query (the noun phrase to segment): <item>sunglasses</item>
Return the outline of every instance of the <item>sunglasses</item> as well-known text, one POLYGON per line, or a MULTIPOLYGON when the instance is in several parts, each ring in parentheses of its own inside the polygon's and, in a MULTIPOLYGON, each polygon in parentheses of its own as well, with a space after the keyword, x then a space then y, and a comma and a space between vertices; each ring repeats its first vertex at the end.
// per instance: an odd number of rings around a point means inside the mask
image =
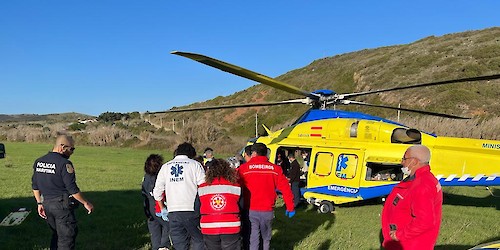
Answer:
POLYGON ((64 147, 62 148, 68 148, 71 150, 69 151, 73 151, 77 148, 74 147, 71 147, 63 144, 60 145, 64 147))

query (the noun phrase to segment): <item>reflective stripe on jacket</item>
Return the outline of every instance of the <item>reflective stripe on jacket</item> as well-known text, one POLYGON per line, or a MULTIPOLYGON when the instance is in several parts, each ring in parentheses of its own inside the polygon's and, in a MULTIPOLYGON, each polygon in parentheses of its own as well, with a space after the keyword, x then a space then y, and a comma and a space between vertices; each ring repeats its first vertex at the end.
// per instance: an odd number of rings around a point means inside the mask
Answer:
POLYGON ((238 183, 233 184, 221 177, 220 177, 213 180, 211 184, 204 183, 200 185, 198 189, 201 205, 200 211, 201 215, 200 227, 203 234, 235 234, 240 232, 240 227, 241 225, 239 213, 239 201, 241 193, 241 189, 238 183))

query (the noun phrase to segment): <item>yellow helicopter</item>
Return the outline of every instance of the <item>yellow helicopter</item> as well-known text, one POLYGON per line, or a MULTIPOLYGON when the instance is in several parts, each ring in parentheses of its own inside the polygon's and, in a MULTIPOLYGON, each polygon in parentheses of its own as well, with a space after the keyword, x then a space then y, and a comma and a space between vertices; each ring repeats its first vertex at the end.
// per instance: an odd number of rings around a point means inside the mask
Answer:
POLYGON ((500 186, 500 141, 462 138, 442 137, 417 130, 390 120, 362 113, 327 109, 334 105, 358 105, 405 111, 456 119, 469 119, 465 117, 421 110, 370 104, 349 99, 355 97, 384 92, 457 83, 494 80, 500 78, 500 74, 449 80, 354 93, 338 94, 330 90, 305 91, 281 81, 269 77, 213 58, 198 54, 175 51, 171 54, 182 56, 221 70, 303 97, 298 99, 280 101, 178 109, 153 113, 167 113, 292 104, 306 104, 312 107, 290 126, 274 132, 265 127, 268 135, 255 138, 249 143, 260 142, 266 144, 269 149, 269 159, 276 161, 278 157, 293 152, 300 152, 304 157, 305 167, 304 186, 300 191, 308 202, 317 206, 320 212, 327 213, 334 210, 334 204, 342 204, 386 196, 403 177, 401 169, 401 158, 408 147, 415 144, 425 145, 431 150, 432 156, 430 163, 432 171, 442 186, 500 186))

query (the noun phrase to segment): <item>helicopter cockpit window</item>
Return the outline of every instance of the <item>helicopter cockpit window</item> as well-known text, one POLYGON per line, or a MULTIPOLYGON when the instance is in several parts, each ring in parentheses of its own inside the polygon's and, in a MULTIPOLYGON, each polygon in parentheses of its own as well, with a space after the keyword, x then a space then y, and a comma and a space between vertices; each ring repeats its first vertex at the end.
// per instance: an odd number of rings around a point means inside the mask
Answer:
POLYGON ((412 144, 421 144, 421 132, 415 129, 397 128, 395 130, 394 128, 391 138, 391 143, 412 144))
POLYGON ((326 152, 318 152, 315 157, 315 160, 313 169, 313 173, 320 176, 328 176, 330 175, 332 171, 332 167, 334 163, 334 156, 332 153, 326 152))
POLYGON ((354 154, 340 154, 338 157, 336 168, 336 175, 338 178, 347 179, 351 179, 355 177, 358 163, 358 156, 354 154))

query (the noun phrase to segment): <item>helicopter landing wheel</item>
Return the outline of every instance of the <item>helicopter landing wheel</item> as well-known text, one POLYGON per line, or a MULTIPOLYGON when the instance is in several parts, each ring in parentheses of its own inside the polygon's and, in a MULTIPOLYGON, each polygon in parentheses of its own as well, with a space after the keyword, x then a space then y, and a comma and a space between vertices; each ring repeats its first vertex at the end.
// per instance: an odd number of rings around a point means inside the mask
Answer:
POLYGON ((325 214, 334 211, 334 207, 332 203, 328 201, 322 201, 319 206, 318 208, 318 212, 321 213, 325 214))

